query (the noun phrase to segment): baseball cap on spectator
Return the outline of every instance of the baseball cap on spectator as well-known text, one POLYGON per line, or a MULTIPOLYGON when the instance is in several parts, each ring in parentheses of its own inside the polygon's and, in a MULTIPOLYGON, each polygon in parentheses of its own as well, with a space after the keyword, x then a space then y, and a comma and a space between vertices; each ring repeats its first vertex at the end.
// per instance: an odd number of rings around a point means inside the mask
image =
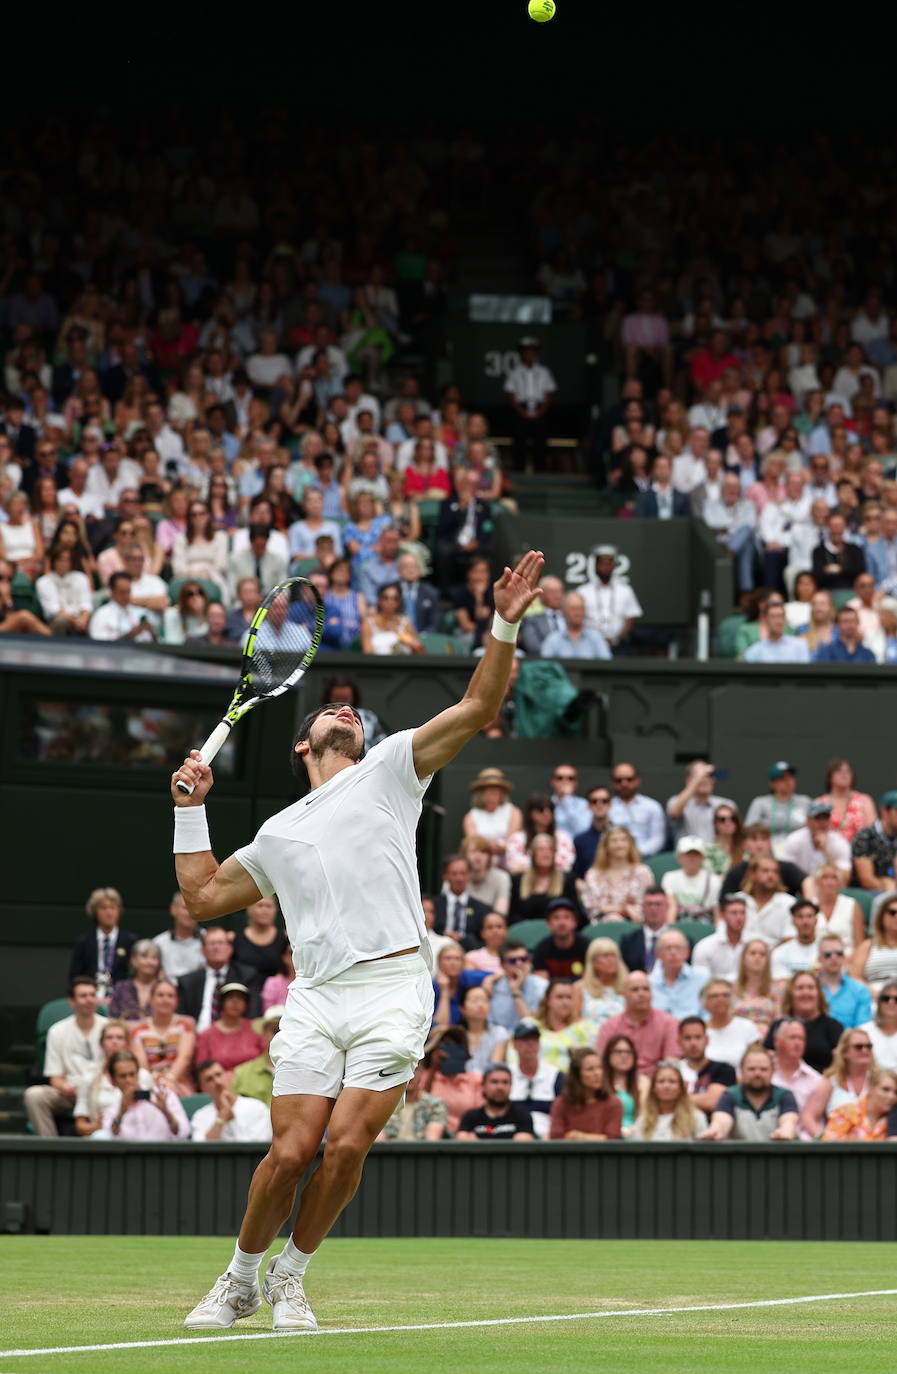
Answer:
POLYGON ((891 789, 884 793, 879 800, 879 808, 884 809, 889 808, 893 809, 897 808, 897 789, 891 789))
POLYGON ((268 1008, 263 1015, 261 1019, 263 1025, 279 1022, 285 1014, 286 1008, 281 1005, 275 1005, 268 1008))
POLYGON ((691 852, 697 852, 702 855, 706 855, 706 847, 703 841, 700 837, 692 835, 685 835, 678 840, 676 847, 676 855, 691 852))
POLYGON ((540 1028, 537 1022, 531 1018, 525 1018, 514 1026, 512 1033, 512 1039, 536 1038, 540 1038, 540 1028))
POLYGON ((796 774, 797 771, 795 766, 786 761, 777 761, 768 769, 768 780, 773 781, 778 779, 788 773, 796 774))
POLYGON ((832 813, 832 804, 823 800, 819 800, 812 803, 808 810, 807 814, 809 818, 815 818, 830 817, 832 813))
MULTIPOLYGON (((553 899, 547 904, 545 914, 547 919, 554 911, 562 910, 566 910, 578 917, 579 914, 573 901, 566 897, 560 896, 553 899)), ((897 791, 893 795, 897 798, 897 791)))

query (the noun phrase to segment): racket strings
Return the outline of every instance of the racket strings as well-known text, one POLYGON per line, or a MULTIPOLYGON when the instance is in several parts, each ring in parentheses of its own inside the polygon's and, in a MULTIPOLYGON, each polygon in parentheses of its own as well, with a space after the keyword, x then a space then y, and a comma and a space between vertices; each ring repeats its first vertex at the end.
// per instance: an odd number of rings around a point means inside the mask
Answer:
POLYGON ((254 692, 259 694, 268 692, 288 681, 303 664, 314 646, 318 619, 318 603, 312 591, 304 584, 289 584, 274 596, 256 633, 251 654, 244 663, 244 669, 250 676, 254 692))

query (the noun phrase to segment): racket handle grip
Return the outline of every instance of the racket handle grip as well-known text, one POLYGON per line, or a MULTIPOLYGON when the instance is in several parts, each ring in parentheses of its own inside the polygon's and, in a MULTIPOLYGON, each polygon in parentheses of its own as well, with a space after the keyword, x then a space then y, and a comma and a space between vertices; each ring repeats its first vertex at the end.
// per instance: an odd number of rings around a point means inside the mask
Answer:
MULTIPOLYGON (((221 721, 216 727, 201 748, 201 759, 204 764, 210 764, 214 759, 226 741, 230 733, 231 727, 227 721, 221 721)), ((179 781, 175 784, 179 791, 186 795, 191 795, 194 789, 192 784, 179 781)))

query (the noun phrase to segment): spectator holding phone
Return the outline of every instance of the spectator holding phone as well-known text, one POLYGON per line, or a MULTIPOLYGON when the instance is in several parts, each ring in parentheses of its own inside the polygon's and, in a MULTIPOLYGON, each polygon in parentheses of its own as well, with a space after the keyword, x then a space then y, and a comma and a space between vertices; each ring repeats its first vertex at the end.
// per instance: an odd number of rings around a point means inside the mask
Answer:
POLYGON ((125 1140, 137 1143, 160 1142, 189 1139, 190 1125, 183 1108, 175 1093, 162 1081, 158 1081, 154 1089, 140 1089, 139 1084, 140 1067, 135 1055, 129 1050, 123 1050, 110 1057, 109 1070, 112 1081, 121 1094, 118 1102, 107 1107, 102 1116, 102 1133, 96 1132, 95 1139, 125 1140))

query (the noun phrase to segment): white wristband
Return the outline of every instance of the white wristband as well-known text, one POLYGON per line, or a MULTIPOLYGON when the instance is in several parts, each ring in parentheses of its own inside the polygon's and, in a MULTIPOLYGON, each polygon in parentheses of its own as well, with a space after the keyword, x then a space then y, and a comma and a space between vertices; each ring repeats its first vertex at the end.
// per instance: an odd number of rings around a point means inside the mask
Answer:
POLYGON ((205 806, 174 806, 175 825, 173 853, 193 853, 211 851, 211 844, 205 806))
POLYGON ((519 630, 519 622, 511 623, 504 620, 497 611, 494 612, 491 630, 492 636, 501 642, 513 644, 517 642, 519 630))

